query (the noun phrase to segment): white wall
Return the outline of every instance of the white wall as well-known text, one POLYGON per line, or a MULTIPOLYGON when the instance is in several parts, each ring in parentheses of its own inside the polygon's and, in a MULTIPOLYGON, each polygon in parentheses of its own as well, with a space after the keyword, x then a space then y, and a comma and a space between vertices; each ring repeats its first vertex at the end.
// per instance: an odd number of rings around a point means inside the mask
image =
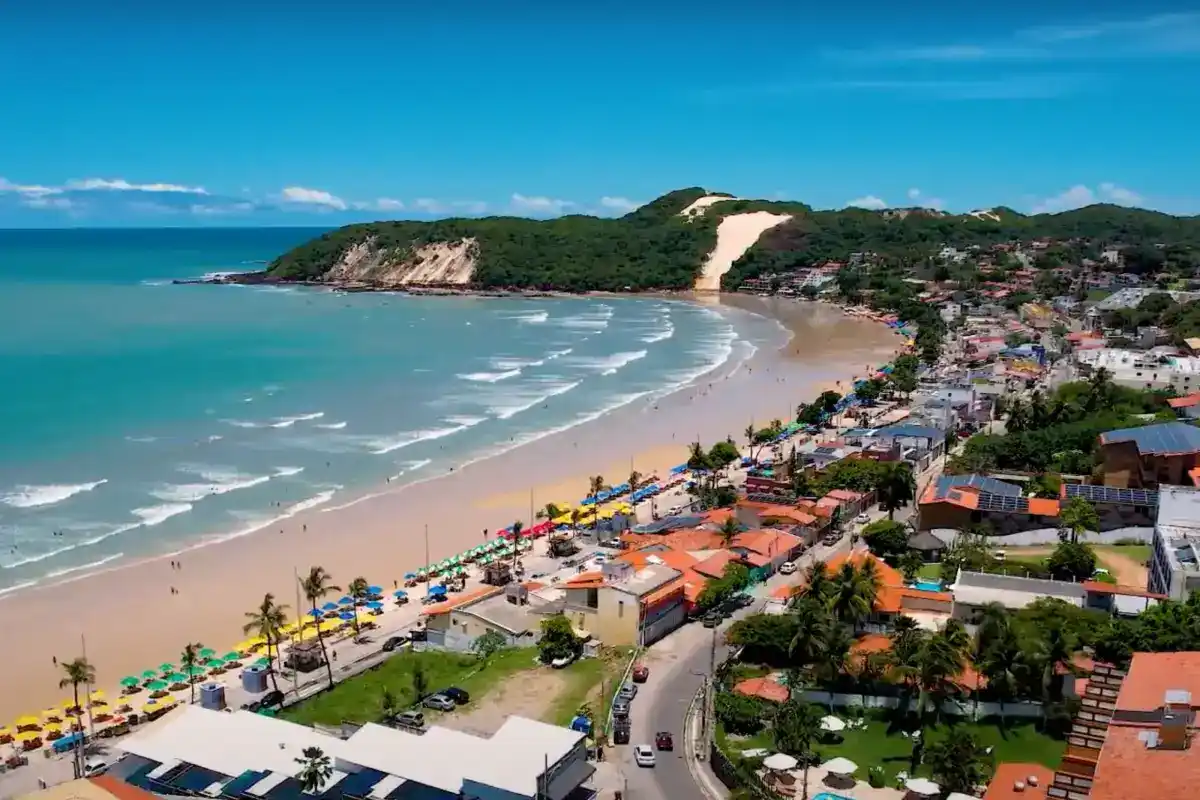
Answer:
MULTIPOLYGON (((976 719, 1001 715, 1001 708, 999 703, 983 702, 976 703, 969 700, 961 702, 948 701, 942 704, 942 713, 954 716, 960 716, 976 719)), ((806 701, 827 707, 832 706, 836 708, 853 707, 864 707, 862 694, 850 694, 832 693, 814 690, 806 690, 803 696, 806 701)), ((1042 704, 1038 702, 1021 701, 1004 704, 1003 713, 1005 717, 1036 718, 1042 716, 1042 704)), ((900 706, 902 698, 884 696, 866 695, 866 708, 884 708, 893 709, 900 706)))

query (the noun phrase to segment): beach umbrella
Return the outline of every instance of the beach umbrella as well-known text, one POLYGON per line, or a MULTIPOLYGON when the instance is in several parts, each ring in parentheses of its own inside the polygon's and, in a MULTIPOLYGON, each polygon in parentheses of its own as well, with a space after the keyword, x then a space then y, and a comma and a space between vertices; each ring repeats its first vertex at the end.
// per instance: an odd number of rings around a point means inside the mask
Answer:
POLYGON ((383 609, 383 603, 379 601, 371 601, 365 604, 367 608, 374 610, 383 609))
POLYGON ((149 670, 144 670, 141 674, 141 678, 144 680, 153 680, 157 678, 159 674, 159 671, 151 669, 147 669, 149 670))
POLYGON ((444 595, 446 592, 446 587, 439 585, 429 586, 428 593, 432 595, 444 595))
POLYGON ((355 603, 355 599, 347 594, 338 600, 338 604, 343 606, 348 605, 352 605, 355 603))
POLYGON ((42 717, 48 721, 61 721, 65 715, 58 708, 49 708, 43 712, 42 717))
POLYGON ((766 769, 774 771, 787 771, 795 768, 798 764, 797 759, 789 755, 782 753, 776 753, 763 760, 762 764, 766 769))
POLYGON ((134 687, 139 685, 141 680, 138 676, 131 676, 124 676, 120 681, 120 685, 127 687, 134 687))
POLYGON ((325 612, 335 611, 338 610, 338 604, 331 602, 327 602, 321 606, 321 610, 325 612))
POLYGON ((314 618, 318 618, 322 616, 322 611, 318 609, 312 609, 305 613, 314 618))
POLYGON ((215 649, 208 647, 204 647, 199 650, 198 654, 200 658, 209 658, 215 655, 215 649))
POLYGON ((825 716, 821 721, 821 727, 823 731, 834 733, 841 732, 847 727, 844 721, 834 716, 825 716))
POLYGON ((341 620, 351 621, 354 620, 356 615, 352 612, 348 611, 343 611, 338 615, 341 620))
POLYGON ((254 665, 257 666, 265 667, 270 665, 270 659, 265 657, 261 657, 254 662, 254 665))
POLYGON ((144 704, 141 708, 142 713, 147 714, 151 714, 161 710, 165 707, 157 702, 158 701, 152 700, 144 704))
MULTIPOLYGON (((156 680, 147 683, 145 688, 152 692, 165 691, 168 686, 168 682, 161 680, 156 680)), ((184 676, 178 676, 181 678, 184 676)))
POLYGON ((220 668, 224 666, 224 660, 220 658, 214 657, 203 662, 202 666, 211 669, 220 668))
POLYGON ((935 796, 940 794, 940 787, 937 783, 925 778, 909 778, 905 784, 906 788, 912 793, 923 796, 935 796))
POLYGON ((854 762, 847 758, 841 757, 837 757, 821 765, 828 773, 839 776, 844 776, 852 774, 858 769, 858 765, 854 762))
POLYGON ((41 720, 39 717, 31 715, 26 715, 17 719, 14 724, 18 731, 28 728, 40 728, 41 724, 41 720))
POLYGON ((392 595, 397 598, 407 598, 408 594, 405 590, 395 590, 392 595))
POLYGON ((159 665, 159 669, 160 673, 164 674, 171 673, 175 671, 175 665, 169 662, 165 662, 159 665))
POLYGON ((204 667, 200 665, 194 665, 187 668, 185 672, 188 676, 193 677, 203 675, 205 671, 204 667))
POLYGON ((374 585, 370 585, 367 590, 369 594, 374 595, 382 595, 383 590, 380 586, 374 585))
POLYGON ((414 580, 417 576, 417 574, 412 572, 404 573, 404 580, 414 580))
MULTIPOLYGON (((187 682, 187 676, 181 672, 175 672, 165 676, 165 680, 172 684, 185 683, 187 682)), ((194 666, 193 669, 197 669, 194 666)))

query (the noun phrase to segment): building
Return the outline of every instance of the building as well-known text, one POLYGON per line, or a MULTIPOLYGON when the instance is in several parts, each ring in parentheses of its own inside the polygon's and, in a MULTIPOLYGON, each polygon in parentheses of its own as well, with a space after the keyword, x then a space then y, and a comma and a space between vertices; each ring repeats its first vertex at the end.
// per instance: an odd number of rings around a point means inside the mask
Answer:
POLYGON ((1135 389, 1174 389, 1179 395, 1185 395, 1200 387, 1200 357, 1159 355, 1137 351, 1107 348, 1077 351, 1075 358, 1084 374, 1103 368, 1109 372, 1113 383, 1135 389))
POLYGON ((90 778, 77 779, 24 795, 17 795, 17 800, 159 800, 155 795, 119 780, 113 776, 106 774, 90 778))
MULTIPOLYGON (((937 630, 953 613, 953 597, 949 593, 931 590, 907 584, 900 572, 863 548, 831 558, 824 566, 828 574, 834 576, 847 564, 860 570, 867 561, 873 562, 874 569, 879 578, 879 588, 872 614, 864 626, 864 630, 872 632, 885 632, 890 630, 896 618, 900 616, 910 616, 926 629, 937 630)), ((797 587, 790 587, 793 593, 797 587)))
POLYGON ((921 531, 941 528, 962 530, 985 522, 1000 535, 1026 530, 1056 527, 1060 504, 1058 500, 1045 498, 1026 498, 1018 485, 981 475, 946 475, 931 483, 920 497, 918 505, 918 526, 921 531))
POLYGON ((188 705, 160 724, 123 740, 117 746, 127 754, 109 770, 113 776, 158 795, 187 795, 250 800, 294 800, 311 797, 343 800, 457 800, 468 797, 483 800, 563 800, 585 784, 595 770, 588 760, 584 733, 512 715, 489 739, 437 726, 415 733, 368 723, 344 739, 276 718, 243 711, 225 713, 188 705), (330 759, 333 772, 320 793, 305 793, 296 777, 304 748, 317 747, 330 759))
POLYGON ((946 588, 954 597, 954 616, 969 625, 978 622, 984 607, 990 603, 997 603, 1013 612, 1022 609, 1042 598, 1054 598, 1078 607, 1092 609, 1119 616, 1132 617, 1163 600, 1165 596, 1139 587, 1123 586, 1095 581, 1074 582, 989 573, 980 573, 960 570, 954 584, 946 588))
POLYGON ((1008 762, 999 764, 982 800, 1045 800, 1048 788, 1053 780, 1054 772, 1041 764, 1008 762))
POLYGON ((674 551, 664 551, 647 555, 636 560, 623 557, 604 564, 601 570, 582 573, 559 585, 563 592, 563 613, 580 632, 587 632, 609 646, 648 645, 676 629, 686 621, 688 615, 687 584, 685 573, 696 561, 687 554, 674 551), (687 558, 688 563, 685 569, 669 566, 668 559, 678 562, 687 558))
POLYGON ((1167 401, 1170 408, 1172 408, 1179 417, 1184 420, 1195 420, 1200 419, 1200 391, 1182 397, 1172 398, 1167 401))
POLYGON ((509 646, 533 646, 539 637, 541 616, 537 612, 538 608, 548 613, 553 606, 530 593, 540 588, 540 584, 528 583, 496 587, 487 586, 441 603, 432 605, 420 612, 425 617, 428 645, 467 652, 477 638, 488 632, 494 632, 502 635, 509 646))
POLYGON ((1186 485, 1195 483, 1189 474, 1200 465, 1200 428, 1183 422, 1175 421, 1112 431, 1099 435, 1099 447, 1105 486, 1154 489, 1161 485, 1186 485))
POLYGON ((1176 600, 1186 599, 1193 591, 1200 589, 1200 490, 1177 486, 1160 487, 1157 519, 1155 524, 1148 578, 1148 589, 1176 600))

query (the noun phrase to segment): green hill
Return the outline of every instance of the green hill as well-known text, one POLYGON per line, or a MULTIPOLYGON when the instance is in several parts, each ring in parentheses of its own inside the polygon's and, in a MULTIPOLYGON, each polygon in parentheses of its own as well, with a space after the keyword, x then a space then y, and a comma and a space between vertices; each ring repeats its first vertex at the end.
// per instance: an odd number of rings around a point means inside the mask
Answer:
POLYGON ((1003 208, 962 216, 921 209, 874 211, 852 208, 834 211, 815 210, 802 203, 733 199, 712 204, 704 214, 683 219, 679 213, 700 198, 714 193, 696 186, 671 192, 615 220, 578 215, 546 220, 504 217, 446 219, 428 222, 390 221, 350 225, 327 233, 278 257, 256 280, 303 281, 390 286, 438 285, 491 289, 606 291, 682 290, 692 287, 708 254, 715 248, 718 222, 729 215, 763 210, 792 215, 792 219, 769 230, 735 262, 723 280, 724 287, 734 287, 747 277, 845 258, 852 252, 873 252, 890 257, 917 260, 944 246, 964 247, 1038 238, 1085 238, 1099 246, 1169 244, 1200 251, 1200 220, 1109 205, 1095 205, 1069 212, 1028 216, 1003 208))

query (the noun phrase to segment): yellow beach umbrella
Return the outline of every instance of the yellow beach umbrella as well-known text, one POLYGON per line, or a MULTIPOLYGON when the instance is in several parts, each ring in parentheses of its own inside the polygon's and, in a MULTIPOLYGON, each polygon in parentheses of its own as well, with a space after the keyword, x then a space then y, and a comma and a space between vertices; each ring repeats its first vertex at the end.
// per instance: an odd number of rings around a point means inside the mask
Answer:
POLYGON ((96 690, 91 693, 90 698, 91 703, 102 703, 106 702, 105 697, 105 692, 102 690, 96 690))
POLYGON ((15 725, 18 729, 25 728, 40 728, 42 723, 40 718, 32 715, 26 715, 19 718, 15 721, 15 725))
POLYGON ((40 732, 32 731, 28 731, 17 734, 16 740, 23 743, 42 739, 40 732))
POLYGON ((157 705, 162 709, 170 708, 179 703, 178 699, 173 696, 167 696, 157 701, 157 705))
POLYGON ((337 620, 327 620, 329 621, 324 621, 319 624, 318 629, 321 633, 335 631, 341 628, 343 623, 337 620))
POLYGON ((45 720, 52 721, 61 721, 65 715, 62 709, 50 708, 43 711, 42 716, 45 720))
POLYGON ((156 712, 167 706, 158 701, 152 700, 143 705, 141 708, 142 713, 149 714, 156 712))

